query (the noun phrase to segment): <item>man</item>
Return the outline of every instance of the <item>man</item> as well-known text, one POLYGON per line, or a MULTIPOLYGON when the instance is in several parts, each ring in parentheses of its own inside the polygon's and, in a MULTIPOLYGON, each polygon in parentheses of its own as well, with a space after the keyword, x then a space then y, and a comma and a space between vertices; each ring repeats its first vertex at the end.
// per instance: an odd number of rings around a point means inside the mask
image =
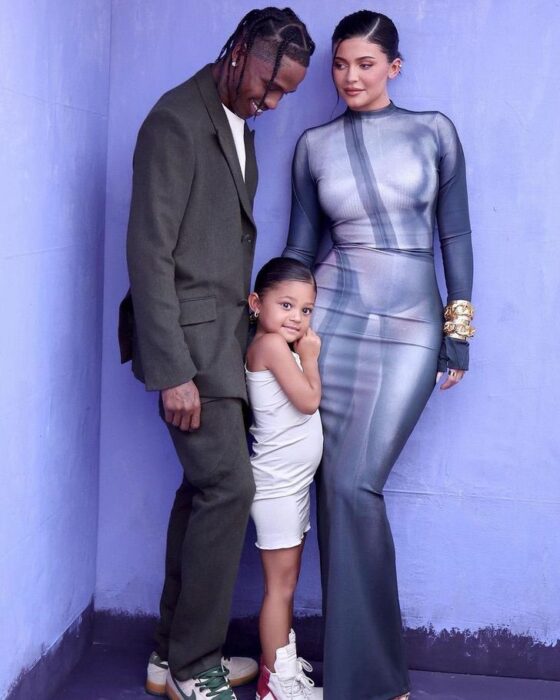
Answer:
POLYGON ((147 692, 181 700, 204 698, 235 699, 230 684, 245 682, 256 675, 256 662, 246 659, 222 660, 221 649, 227 631, 232 595, 254 489, 242 412, 246 398, 243 359, 249 326, 245 303, 249 290, 256 231, 251 211, 258 178, 252 136, 244 121, 276 107, 283 95, 294 91, 305 75, 314 45, 304 25, 290 9, 267 8, 248 12, 224 46, 216 63, 205 67, 185 83, 165 94, 151 111, 140 130, 135 152, 132 200, 128 232, 127 255, 131 289, 121 306, 120 333, 122 360, 132 359, 133 373, 151 390, 161 391, 160 414, 166 422, 185 474, 171 512, 167 540, 166 565, 155 651, 148 665, 147 692))

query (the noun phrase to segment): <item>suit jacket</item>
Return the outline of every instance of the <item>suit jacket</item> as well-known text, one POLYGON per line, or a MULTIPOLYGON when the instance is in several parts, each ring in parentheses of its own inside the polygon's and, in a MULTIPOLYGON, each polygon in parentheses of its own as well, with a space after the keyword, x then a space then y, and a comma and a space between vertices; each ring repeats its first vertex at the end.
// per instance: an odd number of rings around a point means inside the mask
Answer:
POLYGON ((153 108, 140 129, 134 155, 132 197, 127 240, 127 260, 131 287, 120 308, 119 336, 122 362, 132 359, 133 373, 152 391, 178 385, 194 379, 202 397, 246 397, 243 358, 247 342, 248 322, 246 299, 249 292, 256 234, 252 211, 257 182, 257 171, 252 132, 245 125, 246 181, 242 176, 231 130, 208 65, 184 83, 165 94, 153 108))

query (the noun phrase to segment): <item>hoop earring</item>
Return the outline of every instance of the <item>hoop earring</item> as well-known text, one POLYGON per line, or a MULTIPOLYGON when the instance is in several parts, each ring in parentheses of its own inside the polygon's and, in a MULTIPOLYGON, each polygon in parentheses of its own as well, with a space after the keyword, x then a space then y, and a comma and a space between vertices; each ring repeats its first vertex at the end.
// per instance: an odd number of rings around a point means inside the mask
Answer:
POLYGON ((258 319, 259 315, 259 310, 251 310, 250 314, 249 315, 249 319, 251 323, 256 323, 258 319))

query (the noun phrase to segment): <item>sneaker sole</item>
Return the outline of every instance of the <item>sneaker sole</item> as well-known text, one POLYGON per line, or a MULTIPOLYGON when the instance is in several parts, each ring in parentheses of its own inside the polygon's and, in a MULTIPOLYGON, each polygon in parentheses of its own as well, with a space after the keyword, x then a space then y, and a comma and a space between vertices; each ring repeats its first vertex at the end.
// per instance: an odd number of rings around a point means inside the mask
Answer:
POLYGON ((146 680, 145 689, 146 693, 153 696, 160 697, 167 697, 166 685, 157 684, 146 680))
POLYGON ((246 684, 250 682, 256 678, 258 674, 258 669, 253 672, 243 676, 233 679, 230 676, 229 681, 231 687, 237 687, 246 684))
MULTIPOLYGON (((168 691, 166 685, 157 684, 146 680, 145 689, 147 694, 157 697, 168 697, 168 691)), ((230 679, 230 687, 237 687, 248 683, 255 679, 258 674, 258 669, 257 671, 235 679, 230 679)))

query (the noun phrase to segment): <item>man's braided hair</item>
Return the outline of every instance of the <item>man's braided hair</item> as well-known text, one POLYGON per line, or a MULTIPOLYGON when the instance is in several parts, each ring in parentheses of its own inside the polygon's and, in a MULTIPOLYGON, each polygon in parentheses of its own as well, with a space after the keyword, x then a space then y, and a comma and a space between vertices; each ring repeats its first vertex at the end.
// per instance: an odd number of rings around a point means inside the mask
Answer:
MULTIPOLYGON (((235 46, 239 44, 243 46, 243 61, 236 87, 238 93, 245 73, 247 56, 256 48, 258 55, 273 63, 273 70, 261 102, 263 102, 277 75, 283 57, 285 56, 305 67, 309 65, 310 57, 315 49, 315 45, 309 34, 305 25, 290 8, 281 9, 273 7, 269 7, 262 9, 255 9, 246 14, 222 48, 216 63, 228 58, 235 46)), ((229 81, 231 66, 229 62, 227 68, 229 81)))

